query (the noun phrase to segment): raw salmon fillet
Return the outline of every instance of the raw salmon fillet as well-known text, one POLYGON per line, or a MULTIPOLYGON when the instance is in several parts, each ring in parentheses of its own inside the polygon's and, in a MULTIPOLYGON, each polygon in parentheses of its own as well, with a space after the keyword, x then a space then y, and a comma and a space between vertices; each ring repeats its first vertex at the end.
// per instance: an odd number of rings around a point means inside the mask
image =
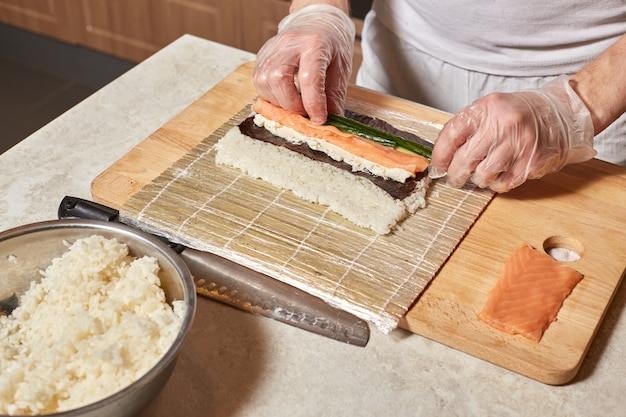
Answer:
POLYGON ((480 320, 497 329, 512 334, 519 334, 534 341, 539 342, 548 326, 555 320, 558 312, 564 301, 584 275, 568 266, 560 263, 545 253, 536 250, 528 245, 524 245, 516 250, 504 266, 503 272, 496 284, 489 294, 483 309, 478 316, 480 320))
POLYGON ((257 99, 253 104, 253 110, 257 113, 284 126, 289 127, 307 136, 313 137, 324 140, 355 155, 389 168, 401 168, 414 175, 418 172, 422 172, 429 166, 429 161, 423 156, 401 152, 392 148, 384 146, 367 139, 341 131, 334 126, 320 125, 313 124, 310 120, 303 116, 288 111, 274 105, 262 99, 257 99))

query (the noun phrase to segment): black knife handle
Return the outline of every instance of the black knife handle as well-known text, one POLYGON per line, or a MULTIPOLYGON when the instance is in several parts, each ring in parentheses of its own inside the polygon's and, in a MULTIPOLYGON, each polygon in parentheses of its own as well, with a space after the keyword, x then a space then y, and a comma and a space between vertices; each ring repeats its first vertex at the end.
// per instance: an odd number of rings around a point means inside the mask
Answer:
POLYGON ((88 219, 106 221, 118 221, 119 211, 110 207, 91 201, 69 196, 65 196, 59 206, 58 211, 58 219, 68 219, 73 218, 88 219))
MULTIPOLYGON (((58 219, 69 219, 73 218, 97 220, 111 222, 119 222, 119 211, 115 209, 92 201, 70 196, 65 196, 61 202, 58 209, 58 219)), ((162 236, 152 235, 165 243, 176 252, 180 254, 185 248, 185 246, 171 242, 162 236)))

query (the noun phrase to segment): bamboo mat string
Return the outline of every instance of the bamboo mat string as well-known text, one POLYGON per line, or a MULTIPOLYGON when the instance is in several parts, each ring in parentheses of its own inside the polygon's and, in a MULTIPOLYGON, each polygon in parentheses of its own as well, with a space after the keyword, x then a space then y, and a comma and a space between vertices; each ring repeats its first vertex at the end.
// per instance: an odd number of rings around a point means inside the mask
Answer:
MULTIPOLYGON (((209 199, 191 216, 185 219, 176 230, 175 233, 177 235, 183 235, 186 229, 189 222, 193 219, 209 205, 215 198, 219 197, 220 193, 219 193, 209 199)), ((240 177, 245 174, 241 174, 240 176, 236 178, 226 187, 223 189, 225 190, 229 189, 240 177)))
POLYGON ((427 255, 431 252, 431 250, 435 245, 439 237, 445 232, 446 226, 463 205, 466 200, 471 196, 471 193, 466 193, 464 197, 459 201, 458 205, 451 210, 446 220, 442 223, 440 228, 436 232, 433 238, 421 253, 419 261, 415 263, 415 266, 413 270, 406 278, 397 288, 384 303, 386 305, 392 302, 393 298, 397 296, 397 292, 404 288, 407 283, 411 278, 415 274, 427 255))
MULTIPOLYGON (((302 241, 298 243, 296 250, 290 258, 284 262, 280 272, 284 272, 285 268, 287 268, 289 264, 304 247, 307 241, 317 229, 320 223, 319 221, 308 233, 302 241)), ((323 220, 328 212, 330 212, 330 208, 327 208, 321 216, 320 220, 323 220)))

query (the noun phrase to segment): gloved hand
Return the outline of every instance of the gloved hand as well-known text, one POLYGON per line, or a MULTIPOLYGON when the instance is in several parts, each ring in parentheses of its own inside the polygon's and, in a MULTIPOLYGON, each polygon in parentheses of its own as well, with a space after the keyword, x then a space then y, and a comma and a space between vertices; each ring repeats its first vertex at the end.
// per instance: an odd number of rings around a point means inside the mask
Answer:
POLYGON ((278 26, 278 34, 266 42, 258 53, 253 75, 253 82, 261 98, 286 109, 309 117, 315 123, 321 124, 325 122, 329 112, 343 114, 345 99, 351 71, 355 32, 354 24, 346 14, 336 7, 325 5, 312 5, 303 8, 285 17, 278 26))
POLYGON ((479 99, 452 118, 442 129, 433 150, 429 176, 436 178, 446 175, 449 184, 460 187, 469 179, 476 185, 483 188, 488 187, 497 192, 506 192, 522 184, 528 179, 536 179, 559 170, 568 164, 586 161, 595 156, 596 152, 593 148, 594 127, 589 111, 569 84, 569 77, 563 74, 540 88, 512 93, 493 93, 479 99))

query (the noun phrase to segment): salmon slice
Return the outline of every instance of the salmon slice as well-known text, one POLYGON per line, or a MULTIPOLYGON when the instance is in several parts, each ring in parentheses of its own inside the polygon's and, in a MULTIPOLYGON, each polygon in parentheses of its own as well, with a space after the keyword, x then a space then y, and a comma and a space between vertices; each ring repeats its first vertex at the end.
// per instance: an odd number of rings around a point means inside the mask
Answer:
POLYGON ((405 153, 358 136, 343 132, 333 126, 315 124, 305 117, 274 105, 262 99, 257 99, 253 105, 253 110, 261 115, 282 125, 293 129, 307 136, 324 140, 349 152, 354 155, 378 164, 386 168, 401 168, 413 174, 424 171, 429 166, 429 161, 424 156, 405 153))
POLYGON ((536 250, 528 245, 524 245, 516 250, 504 266, 503 272, 496 284, 489 294, 483 309, 478 316, 480 320, 497 329, 512 334, 519 334, 531 340, 539 342, 545 331, 555 319, 564 301, 584 275, 579 272, 558 262, 545 253, 536 250))

